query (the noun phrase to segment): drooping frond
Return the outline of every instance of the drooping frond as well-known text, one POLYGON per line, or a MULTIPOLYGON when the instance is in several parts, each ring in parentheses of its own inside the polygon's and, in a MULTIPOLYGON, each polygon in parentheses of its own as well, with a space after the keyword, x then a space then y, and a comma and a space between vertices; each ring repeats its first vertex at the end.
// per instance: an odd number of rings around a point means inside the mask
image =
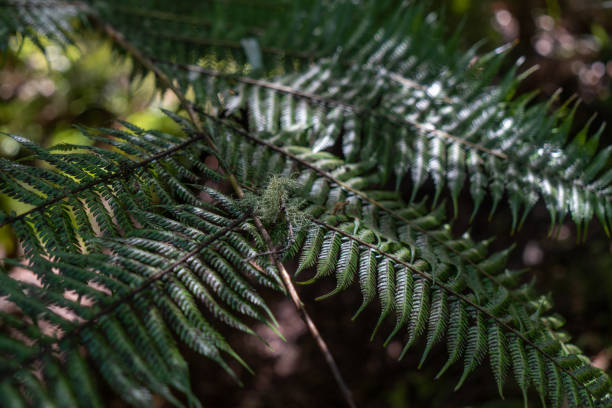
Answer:
MULTIPOLYGON (((197 402, 190 389, 187 366, 180 354, 172 336, 173 332, 196 351, 214 360, 231 372, 221 355, 222 351, 238 357, 197 309, 193 298, 203 299, 207 291, 201 280, 207 276, 200 271, 200 278, 184 264, 232 228, 223 228, 197 245, 184 259, 150 254, 148 259, 144 251, 124 246, 120 247, 128 256, 91 256, 65 255, 61 261, 48 262, 50 284, 43 286, 15 281, 2 271, 2 293, 24 316, 32 319, 32 324, 11 314, 3 313, 2 324, 8 333, 2 335, 3 348, 2 381, 0 396, 4 406, 43 405, 51 400, 65 406, 103 406, 92 381, 92 368, 96 367, 107 382, 131 404, 137 406, 150 406, 153 390, 178 405, 182 405, 173 394, 173 389, 184 393, 192 403, 197 402), (44 367, 42 381, 31 374, 33 363, 44 367), (86 362, 78 351, 81 344, 86 347, 92 363, 86 362), (166 277, 176 271, 176 276, 166 277), (96 267, 90 266, 95 259, 96 267)), ((222 321, 228 312, 213 302, 210 306, 222 321)), ((160 246, 173 247, 161 241, 160 246)))
POLYGON ((609 148, 596 153, 601 129, 590 137, 588 126, 572 136, 573 111, 565 106, 550 114, 550 104, 529 104, 529 97, 513 98, 518 83, 528 72, 518 76, 512 70, 496 85, 492 86, 508 48, 503 47, 475 60, 474 52, 458 55, 453 43, 441 48, 424 40, 439 41, 439 36, 431 35, 429 26, 420 24, 423 15, 410 7, 402 15, 369 37, 370 29, 355 33, 351 47, 345 46, 339 55, 319 59, 303 72, 262 79, 245 76, 228 75, 201 65, 182 65, 162 61, 162 65, 175 77, 182 78, 184 86, 193 86, 201 102, 214 100, 225 115, 248 116, 251 130, 266 133, 309 129, 303 141, 318 151, 340 144, 346 161, 356 162, 369 157, 376 157, 386 180, 395 177, 398 188, 402 179, 408 176, 413 182, 412 197, 429 177, 435 185, 437 198, 444 188, 448 188, 457 213, 457 199, 464 186, 469 186, 476 214, 487 193, 492 197, 492 213, 506 194, 513 217, 512 229, 519 228, 533 205, 542 197, 550 213, 553 227, 569 214, 580 228, 596 216, 608 232, 612 212, 611 173, 605 167, 612 152, 609 148))
POLYGON ((176 203, 177 198, 193 204, 200 201, 178 178, 195 182, 210 178, 218 180, 220 176, 202 164, 201 157, 207 150, 203 143, 204 135, 196 135, 188 139, 154 131, 147 132, 132 126, 130 131, 111 129, 96 131, 83 129, 84 133, 100 143, 110 145, 114 150, 97 147, 65 145, 54 146, 52 151, 48 151, 19 136, 9 135, 33 152, 47 166, 39 168, 16 164, 4 159, 0 160, 2 183, 0 187, 1 192, 32 207, 21 214, 1 214, 0 225, 10 224, 23 244, 26 256, 32 260, 57 250, 76 251, 87 248, 89 239, 100 233, 110 236, 116 236, 120 230, 127 231, 133 229, 137 222, 144 223, 143 219, 131 218, 129 212, 159 203, 170 205, 176 203))
MULTIPOLYGON (((67 353, 82 340, 110 386, 123 393, 128 388, 138 394, 125 397, 136 406, 149 400, 147 390, 160 389, 166 398, 173 398, 172 389, 188 394, 187 379, 166 378, 160 368, 158 379, 146 371, 160 362, 145 354, 131 357, 140 359, 135 373, 121 366, 121 358, 94 340, 89 346, 87 334, 113 345, 123 331, 129 334, 128 320, 149 327, 143 314, 155 301, 167 328, 190 346, 223 365, 220 350, 235 355, 194 304, 201 302, 215 318, 239 330, 252 333, 236 314, 270 322, 269 310, 245 278, 267 286, 278 287, 278 279, 270 266, 253 265, 245 260, 258 256, 243 209, 212 187, 201 187, 224 213, 201 201, 193 187, 186 185, 193 162, 182 160, 187 153, 200 162, 208 147, 199 152, 185 148, 184 144, 198 137, 191 128, 183 138, 131 128, 160 150, 138 169, 155 162, 171 171, 149 171, 137 176, 136 163, 122 165, 125 170, 112 173, 111 161, 119 169, 120 152, 104 162, 89 161, 88 172, 95 175, 103 165, 109 172, 105 178, 83 182, 80 190, 71 184, 70 194, 42 196, 50 188, 33 184, 21 189, 38 169, 6 162, 4 175, 14 174, 6 193, 37 208, 6 219, 14 225, 33 225, 46 232, 45 216, 70 219, 75 208, 61 204, 80 194, 105 187, 123 200, 133 177, 139 186, 161 184, 158 191, 166 191, 166 201, 144 193, 125 217, 138 222, 125 232, 111 227, 116 220, 111 199, 102 202, 109 222, 101 234, 56 228, 39 235, 23 235, 20 242, 31 249, 29 265, 44 287, 12 281, 6 274, 3 294, 35 323, 24 324, 6 314, 7 324, 19 324, 15 330, 40 344, 25 350, 15 342, 17 333, 11 329, 6 337, 8 355, 17 356, 4 371, 16 378, 58 347, 67 353), (41 332, 41 320, 56 329, 55 336, 41 332), (42 195, 39 202, 26 201, 26 191, 42 195), (111 317, 120 321, 109 329, 101 323, 111 317), (124 190, 114 189, 114 177, 122 181, 124 190), (155 295, 147 302, 140 304, 145 292, 155 295), (167 151, 174 146, 182 146, 173 156, 167 151), (89 246, 78 246, 79 238, 88 242, 89 246), (44 221, 29 220, 34 213, 44 221), (56 311, 68 310, 70 319, 56 311), (41 237, 56 234, 56 240, 41 237), (169 182, 175 173, 176 183, 169 182)), ((511 367, 525 394, 529 383, 533 383, 544 398, 562 401, 562 394, 581 403, 603 404, 610 390, 606 374, 588 369, 583 356, 569 364, 563 363, 577 352, 558 331, 558 323, 545 313, 550 307, 545 298, 538 298, 517 280, 522 272, 505 270, 506 252, 487 256, 487 243, 475 243, 468 238, 454 239, 444 225, 443 207, 430 213, 424 204, 404 204, 397 193, 371 190, 382 181, 374 163, 347 164, 333 155, 295 146, 282 147, 262 140, 223 121, 203 116, 218 146, 217 158, 247 186, 256 191, 273 175, 293 175, 298 183, 302 205, 312 223, 298 231, 286 256, 301 254, 299 271, 317 265, 313 281, 335 273, 338 287, 323 298, 347 289, 358 281, 365 300, 358 313, 378 298, 382 306, 377 331, 385 319, 395 315, 395 326, 386 341, 407 330, 408 338, 404 353, 426 332, 427 344, 423 359, 434 344, 448 338, 449 360, 442 373, 465 352, 465 370, 459 386, 488 354, 501 389, 511 367), (509 358, 510 354, 529 357, 560 381, 558 387, 538 386, 538 378, 509 358), (450 316, 459 316, 459 325, 453 325, 450 316)), ((61 153, 51 153, 31 144, 27 145, 48 162, 76 163, 79 147, 60 146, 61 153)), ((90 130, 91 135, 128 153, 132 132, 106 129, 106 135, 90 130)), ((34 384, 43 397, 60 380, 52 376, 34 384)), ((17 398, 24 382, 6 384, 6 398, 17 398)), ((68 173, 66 169, 43 169, 48 180, 68 173)), ((66 361, 61 352, 54 363, 59 373, 66 361)), ((156 333, 144 331, 137 339, 143 342, 156 333)), ((94 214, 86 200, 80 211, 94 214)), ((134 343, 130 349, 140 349, 144 343, 134 343)), ((71 391, 72 398, 80 398, 75 389, 71 391)))

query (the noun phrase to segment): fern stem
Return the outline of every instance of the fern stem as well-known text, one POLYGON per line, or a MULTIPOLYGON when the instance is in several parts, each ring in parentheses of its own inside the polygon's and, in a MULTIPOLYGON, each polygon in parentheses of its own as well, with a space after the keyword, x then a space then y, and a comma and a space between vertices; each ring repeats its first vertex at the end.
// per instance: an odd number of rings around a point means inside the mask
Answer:
MULTIPOLYGON (((328 365, 349 407, 356 408, 356 404, 350 391, 340 372, 336 362, 327 345, 314 322, 308 313, 296 289, 288 272, 274 252, 269 255, 281 274, 282 279, 287 289, 291 299, 298 311, 299 311, 318 347, 323 354, 328 365)), ((254 217, 255 224, 262 235, 266 244, 272 251, 276 251, 275 246, 270 236, 264 226, 258 218, 254 217)))
MULTIPOLYGON (((250 81, 255 81, 254 85, 266 88, 268 84, 277 85, 277 84, 259 80, 249 77, 236 76, 233 74, 207 69, 197 65, 183 64, 162 59, 150 57, 151 60, 158 63, 171 66, 183 71, 188 71, 201 73, 213 77, 225 77, 230 78, 238 82, 251 83, 250 81)), ((428 87, 412 79, 405 78, 401 75, 394 72, 378 69, 381 67, 374 67, 380 71, 376 73, 387 77, 393 81, 405 87, 420 90, 426 92, 428 87)), ((305 53, 299 53, 289 50, 284 50, 273 48, 263 47, 262 51, 272 54, 287 55, 311 61, 322 56, 305 53)), ((215 43, 210 42, 210 45, 221 45, 227 43, 229 48, 234 48, 234 44, 240 44, 224 41, 218 41, 215 43)), ((446 96, 436 96, 446 103, 452 105, 456 103, 453 100, 446 96)), ((341 65, 349 67, 359 62, 355 61, 344 61, 338 61, 341 65)), ((303 98, 312 99, 316 99, 305 97, 303 98)), ((155 32, 151 34, 157 35, 155 32)), ((181 39, 175 38, 179 41, 181 39)))
MULTIPOLYGON (((123 35, 117 31, 111 26, 98 20, 94 15, 91 19, 115 42, 144 67, 153 72, 161 83, 173 92, 177 97, 189 116, 198 133, 202 135, 211 149, 219 151, 211 137, 205 131, 193 105, 180 90, 172 82, 167 75, 160 70, 151 59, 147 57, 125 39, 123 35)), ((291 298, 297 309, 301 312, 302 316, 325 359, 349 407, 356 408, 356 404, 350 390, 346 384, 332 355, 325 341, 307 312, 292 282, 289 274, 283 264, 275 254, 269 254, 270 258, 281 274, 282 279, 291 298)), ((254 222, 259 232, 264 239, 269 251, 275 251, 276 249, 272 239, 260 219, 254 215, 254 222)), ((244 198, 245 195, 238 181, 232 172, 221 163, 221 167, 227 176, 230 183, 238 198, 244 198)))
MULTIPOLYGON (((394 72, 383 72, 383 74, 387 76, 392 80, 406 87, 420 90, 427 93, 428 87, 423 85, 419 83, 414 80, 406 78, 399 74, 394 72)), ((456 103, 453 100, 446 96, 440 96, 438 97, 446 103, 452 105, 456 103)))

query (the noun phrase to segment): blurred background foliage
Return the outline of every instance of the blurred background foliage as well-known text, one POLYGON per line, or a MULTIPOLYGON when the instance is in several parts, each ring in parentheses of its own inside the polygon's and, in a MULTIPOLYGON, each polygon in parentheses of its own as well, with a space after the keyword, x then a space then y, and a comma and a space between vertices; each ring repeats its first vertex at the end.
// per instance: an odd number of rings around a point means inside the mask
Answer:
MULTIPOLYGON (((562 89, 561 100, 565 100, 575 94, 582 100, 583 106, 578 113, 582 120, 576 125, 583 125, 590 115, 597 113, 600 122, 612 114, 611 84, 612 78, 612 1, 592 0, 514 0, 510 1, 490 0, 435 0, 438 6, 446 9, 452 20, 464 22, 462 39, 466 48, 484 39, 483 47, 487 48, 501 44, 516 42, 515 46, 508 60, 509 64, 521 57, 525 57, 525 69, 536 65, 540 68, 523 82, 522 91, 541 90, 540 98, 549 98, 557 89, 562 89)), ((610 128, 605 139, 610 143, 610 128)))
MULTIPOLYGON (((111 44, 96 36, 92 35, 85 37, 77 44, 62 48, 43 39, 38 44, 15 37, 6 51, 0 53, 0 131, 24 136, 46 147, 64 143, 90 145, 92 141, 75 128, 75 124, 94 127, 113 127, 117 119, 127 120, 145 128, 159 128, 163 130, 176 130, 175 124, 160 112, 160 107, 172 109, 179 105, 171 93, 165 93, 162 98, 155 90, 153 75, 132 77, 132 63, 111 50, 111 44)), ((0 133, 0 156, 15 160, 23 160, 26 153, 14 139, 0 133)), ((0 229, 0 256, 11 256, 16 250, 13 237, 7 226, 0 229)), ((0 206, 5 211, 22 212, 28 208, 0 193, 0 206)))
MULTIPOLYGON (((144 128, 176 129, 159 108, 176 109, 178 105, 170 93, 156 93, 152 76, 132 76, 132 62, 112 52, 110 44, 92 34, 67 50, 42 41, 43 52, 34 44, 16 39, 7 50, 0 51, 0 131, 23 135, 47 147, 60 143, 91 144, 71 126, 76 123, 87 126, 116 126, 116 119, 128 120, 144 128)), ((595 128, 612 117, 612 1, 586 0, 433 0, 434 7, 446 14, 450 33, 462 25, 462 40, 466 49, 482 39, 481 50, 487 50, 506 43, 516 43, 506 64, 524 56, 523 70, 538 64, 539 69, 524 81, 520 92, 540 91, 537 98, 545 101, 561 88, 560 103, 576 95, 582 102, 576 113, 576 129, 581 129, 595 112, 595 128)), ((498 212, 492 221, 480 220, 471 225, 461 216, 453 227, 459 233, 469 227, 477 238, 496 236, 498 249, 516 243, 511 267, 531 266, 539 291, 549 291, 558 311, 567 318, 567 330, 598 366, 611 372, 612 342, 612 245, 601 229, 593 223, 586 244, 576 244, 574 227, 569 223, 561 228, 558 238, 548 238, 549 217, 543 206, 533 211, 524 228, 513 237, 508 236, 508 209, 498 212)), ((369 407, 523 407, 518 389, 510 384, 506 400, 501 403, 486 367, 481 368, 464 389, 454 393, 453 374, 432 383, 433 375, 446 359, 446 351, 441 346, 422 371, 416 371, 417 361, 409 356, 399 363, 395 362, 401 346, 393 342, 383 350, 381 338, 369 343, 367 339, 376 320, 374 311, 353 324, 347 323, 359 302, 357 293, 349 292, 323 304, 309 301, 308 307, 325 337, 358 401, 369 407)), ((275 309, 287 340, 284 344, 263 326, 256 330, 274 346, 273 351, 237 333, 226 334, 258 375, 240 374, 246 386, 239 390, 230 378, 206 375, 215 371, 208 362, 193 355, 194 386, 208 406, 281 407, 342 406, 342 400, 323 361, 290 303, 278 296, 275 309)), ((10 138, 0 135, 0 155, 13 160, 27 160, 26 153, 10 138)), ((0 256, 10 256, 18 253, 11 231, 4 229, 0 231, 0 256)), ((303 299, 312 299, 328 288, 303 288, 303 299)), ((1 195, 0 206, 6 211, 24 211, 1 195)), ((601 139, 601 145, 612 144, 612 127, 608 126, 601 139)), ((466 194, 464 208, 470 208, 470 200, 466 194)), ((113 397, 109 395, 109 405, 118 406, 113 397)))

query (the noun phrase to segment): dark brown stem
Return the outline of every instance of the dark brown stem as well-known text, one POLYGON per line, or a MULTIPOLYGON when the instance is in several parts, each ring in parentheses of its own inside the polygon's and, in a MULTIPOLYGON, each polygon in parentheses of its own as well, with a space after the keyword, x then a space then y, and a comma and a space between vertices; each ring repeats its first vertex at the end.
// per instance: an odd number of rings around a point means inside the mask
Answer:
MULTIPOLYGON (((290 297, 295 306, 301 314, 312 336, 315 340, 319 349, 323 354, 328 365, 349 407, 356 408, 356 404, 350 390, 346 384, 341 374, 333 356, 315 324, 306 310, 304 305, 300 298, 289 274, 276 255, 270 255, 270 257, 281 274, 281 277, 288 291, 290 297)), ((271 238, 266 229, 259 219, 255 217, 254 220, 256 226, 262 235, 267 246, 275 251, 275 246, 271 238)))

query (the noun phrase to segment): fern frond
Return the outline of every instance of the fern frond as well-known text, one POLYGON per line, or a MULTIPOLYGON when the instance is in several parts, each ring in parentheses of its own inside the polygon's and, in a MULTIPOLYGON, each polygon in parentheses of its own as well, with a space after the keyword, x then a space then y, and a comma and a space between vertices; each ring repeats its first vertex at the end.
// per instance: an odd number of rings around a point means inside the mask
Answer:
MULTIPOLYGON (((138 208, 142 209, 160 201, 170 205, 176 201, 169 193, 192 202, 198 201, 176 177, 189 175, 192 181, 200 180, 201 176, 195 176, 190 169, 203 170, 199 156, 208 152, 202 143, 204 136, 199 135, 186 139, 157 132, 145 132, 139 129, 134 129, 141 138, 132 133, 111 128, 95 134, 83 131, 89 136, 100 142, 109 144, 122 153, 93 147, 77 146, 55 146, 53 152, 44 149, 21 137, 9 135, 37 154, 50 168, 36 168, 12 163, 4 159, 0 161, 1 176, 3 181, 0 191, 32 207, 20 214, 3 215, 0 219, 0 225, 11 225, 24 245, 27 257, 34 257, 58 249, 79 251, 81 246, 87 249, 89 239, 93 237, 96 229, 106 235, 116 235, 118 228, 128 230, 134 228, 134 221, 145 223, 144 219, 132 218, 130 212, 138 208), (142 160, 133 160, 127 155, 146 157, 142 160), (31 225, 36 225, 36 235, 32 234, 31 225)), ((208 168, 202 176, 219 180, 221 176, 208 168)))
MULTIPOLYGON (((564 370, 562 361, 556 361, 565 357, 562 336, 558 336, 537 321, 533 321, 531 330, 524 332, 516 328, 521 324, 509 310, 496 309, 489 306, 487 299, 481 295, 479 300, 471 295, 464 296, 460 293, 471 290, 458 275, 439 276, 435 279, 430 273, 423 271, 375 246, 345 232, 345 237, 359 243, 364 252, 375 250, 385 260, 379 262, 379 269, 390 262, 396 263, 395 270, 404 267, 409 269, 415 283, 411 295, 413 299, 410 305, 399 303, 392 306, 387 305, 386 292, 378 290, 383 307, 381 319, 387 316, 390 310, 403 310, 408 306, 412 310, 408 325, 408 341, 403 352, 407 350, 422 333, 429 321, 428 350, 433 339, 440 338, 445 329, 445 324, 440 325, 439 307, 440 291, 446 292, 444 307, 460 308, 465 318, 456 320, 458 326, 449 328, 449 339, 450 361, 456 360, 464 341, 466 345, 465 370, 457 387, 461 386, 471 372, 481 363, 486 353, 490 353, 491 365, 502 393, 503 378, 509 373, 510 361, 508 350, 512 346, 516 352, 516 344, 511 346, 507 336, 517 336, 528 344, 527 348, 517 351, 524 353, 531 348, 545 361, 551 361, 556 370, 563 370, 559 375, 567 377, 565 386, 554 391, 558 400, 563 393, 569 395, 574 387, 581 388, 587 397, 582 403, 590 403, 606 396, 607 392, 600 394, 591 394, 590 390, 597 378, 593 377, 583 383, 579 381, 573 369, 564 370), (475 323, 469 331, 464 331, 467 323, 465 310, 472 310, 475 323), (452 299, 459 299, 453 307, 452 299), (490 326, 485 324, 485 320, 491 320, 490 326)), ((384 288, 389 288, 387 275, 372 274, 370 282, 384 288)), ((338 233, 342 230, 328 224, 326 227, 338 233)), ((405 296, 397 295, 396 299, 400 302, 405 301, 405 296)), ((403 286, 402 280, 397 279, 397 286, 403 286)), ((607 377, 601 371, 600 376, 607 377)), ((522 370, 520 365, 515 370, 522 370)), ((403 315, 398 313, 398 319, 403 315)), ((345 225, 344 229, 351 228, 345 225)))
POLYGON ((28 38, 45 53, 45 48, 40 39, 44 37, 63 45, 74 44, 75 28, 74 20, 89 10, 86 4, 77 2, 51 1, 5 0, 0 3, 2 28, 0 32, 0 50, 5 49, 10 38, 17 34, 21 36, 21 41, 28 38))
MULTIPOLYGON (((471 241, 453 241, 448 232, 437 230, 443 223, 443 207, 438 207, 436 211, 427 213, 423 205, 407 206, 399 200, 397 193, 378 191, 361 191, 360 188, 381 184, 381 176, 375 173, 375 166, 373 162, 364 162, 352 165, 343 165, 342 161, 326 153, 315 153, 303 148, 291 146, 293 153, 222 122, 213 119, 213 123, 222 125, 219 131, 223 133, 217 137, 222 155, 226 154, 234 159, 227 159, 232 169, 245 167, 248 162, 276 163, 276 167, 267 167, 269 174, 277 173, 288 174, 287 169, 300 166, 304 169, 296 178, 303 183, 304 189, 312 202, 323 205, 333 212, 337 202, 345 203, 346 213, 357 217, 379 234, 406 242, 411 249, 412 259, 419 252, 430 264, 437 265, 439 259, 449 262, 461 270, 467 265, 496 284, 504 286, 489 270, 498 270, 508 252, 503 252, 487 262, 479 263, 484 260, 487 242, 475 246, 471 241), (268 148, 268 153, 255 158, 247 143, 241 141, 234 136, 238 136, 268 148)), ((250 182, 266 179, 266 173, 260 172, 255 179, 251 178, 250 182)), ((307 257, 312 260, 304 263, 306 267, 315 260, 311 251, 307 257)), ((318 246, 314 245, 312 251, 319 251, 318 246)), ((299 266, 298 272, 302 270, 304 266, 299 266)))
MULTIPOLYGON (((237 358, 229 346, 205 320, 191 300, 191 293, 174 278, 165 279, 167 275, 179 268, 178 277, 185 271, 184 263, 245 220, 241 219, 205 238, 195 249, 170 263, 145 266, 142 254, 131 254, 132 258, 97 255, 97 268, 90 267, 93 256, 70 254, 61 262, 48 262, 50 278, 63 284, 58 290, 51 286, 40 287, 15 281, 8 276, 5 271, 1 274, 3 295, 33 321, 31 325, 19 319, 3 316, 2 323, 13 330, 1 336, 6 346, 2 351, 8 358, 1 369, 3 386, 2 399, 24 398, 37 404, 38 393, 44 394, 44 386, 53 389, 57 384, 69 388, 64 391, 70 395, 74 405, 94 405, 101 405, 91 384, 85 394, 65 383, 65 378, 45 375, 43 384, 29 375, 30 365, 42 359, 46 369, 62 372, 71 353, 80 363, 79 371, 74 373, 82 376, 81 382, 91 383, 91 369, 79 355, 78 344, 82 342, 105 379, 133 405, 144 406, 151 403, 150 390, 154 390, 179 406, 183 405, 173 395, 170 389, 174 388, 186 394, 190 400, 196 401, 190 389, 186 366, 169 334, 170 329, 194 349, 221 364, 227 371, 231 372, 218 351, 222 350, 237 358), (52 338, 40 330, 40 321, 46 321, 55 327, 56 333, 52 338), (23 346, 17 347, 15 336, 25 337, 35 344, 24 351, 23 346), (93 276, 107 285, 92 287, 89 279, 93 276), (67 299, 66 289, 78 295, 77 301, 67 299), (82 297, 94 300, 94 304, 81 303, 82 297), (60 275, 55 275, 51 268, 59 270, 60 275), (160 352, 172 359, 162 358, 160 352), (137 262, 141 267, 132 269, 137 262), (163 294, 164 285, 168 295, 163 294)), ((72 385, 77 388, 81 383, 77 382, 72 385)))
MULTIPOLYGON (((462 188, 469 182, 476 213, 488 189, 493 199, 492 214, 504 194, 508 193, 513 219, 513 229, 519 228, 528 212, 541 196, 550 210, 553 226, 569 213, 580 227, 596 215, 608 232, 609 225, 609 176, 603 169, 610 156, 611 150, 605 149, 595 156, 600 130, 587 140, 588 127, 584 129, 570 142, 571 117, 563 109, 550 116, 547 105, 525 106, 523 100, 507 101, 517 82, 508 80, 505 89, 491 89, 494 99, 478 94, 478 101, 462 100, 450 105, 443 101, 432 105, 422 91, 412 88, 400 88, 387 78, 381 78, 372 73, 359 71, 364 87, 378 81, 385 84, 376 92, 361 88, 362 99, 356 99, 354 74, 338 72, 334 61, 327 61, 299 77, 282 77, 270 82, 241 77, 234 79, 245 84, 234 90, 238 94, 227 98, 228 114, 245 110, 251 113, 252 132, 265 132, 302 129, 313 136, 287 143, 306 143, 320 151, 340 142, 349 161, 359 161, 367 156, 357 157, 352 152, 371 152, 389 167, 380 169, 388 177, 394 174, 398 183, 407 173, 414 182, 413 197, 429 175, 436 186, 436 198, 448 186, 457 213, 457 199, 462 188), (372 109, 381 94, 395 96, 379 108, 372 109), (352 83, 344 102, 337 86, 341 83, 352 83), (413 111, 422 105, 426 116, 423 120, 415 120, 422 114, 413 111), (472 129, 478 115, 486 117, 478 128, 472 129), (399 128, 406 128, 401 137, 391 135, 399 128), (359 141, 355 136, 355 127, 363 130, 359 141), (317 85, 314 92, 303 83, 317 85), (310 91, 295 87, 291 83, 298 83, 310 91), (571 174, 566 171, 569 163, 573 163, 571 174), (399 156, 390 156, 390 152, 401 152, 399 156), (428 122, 427 117, 435 118, 436 123, 428 122), (411 94, 421 93, 420 100, 411 94), (539 129, 536 135, 533 130, 536 125, 539 129)), ((203 71, 194 66, 190 73, 203 71)))
POLYGON ((311 136, 289 142, 306 143, 319 151, 336 144, 338 137, 349 162, 366 158, 356 156, 355 152, 375 152, 386 178, 394 175, 398 183, 407 174, 414 182, 413 197, 429 175, 436 186, 436 198, 447 185, 457 212, 457 196, 469 181, 476 213, 488 190, 493 199, 492 214, 504 194, 508 195, 513 218, 513 229, 520 228, 522 221, 540 196, 550 210, 553 227, 569 213, 580 227, 596 215, 607 232, 609 227, 609 176, 602 170, 610 155, 609 148, 594 156, 600 131, 588 139, 588 127, 569 142, 572 117, 564 107, 550 116, 548 104, 527 105, 525 98, 512 100, 512 96, 521 78, 512 71, 496 86, 489 85, 507 51, 507 46, 481 57, 475 67, 468 68, 474 52, 459 57, 452 46, 436 55, 440 61, 455 61, 453 66, 443 67, 428 60, 401 66, 402 56, 412 60, 424 44, 409 39, 422 37, 428 29, 416 23, 420 15, 407 13, 401 36, 388 27, 380 36, 383 40, 362 38, 372 44, 373 55, 362 55, 348 67, 339 66, 337 58, 320 58, 307 72, 265 79, 229 75, 196 65, 169 64, 171 76, 184 78, 185 86, 195 84, 196 94, 202 101, 218 100, 219 91, 225 95, 218 108, 228 114, 249 111, 251 129, 256 132, 308 129, 311 136), (392 60, 380 58, 380 47, 396 50, 392 60), (403 129, 399 138, 392 134, 399 128, 403 129), (390 152, 401 152, 393 161, 390 152), (577 163, 567 172, 568 163, 577 163), (365 130, 357 137, 356 128, 365 130), (236 88, 231 85, 237 82, 242 84, 236 88))

